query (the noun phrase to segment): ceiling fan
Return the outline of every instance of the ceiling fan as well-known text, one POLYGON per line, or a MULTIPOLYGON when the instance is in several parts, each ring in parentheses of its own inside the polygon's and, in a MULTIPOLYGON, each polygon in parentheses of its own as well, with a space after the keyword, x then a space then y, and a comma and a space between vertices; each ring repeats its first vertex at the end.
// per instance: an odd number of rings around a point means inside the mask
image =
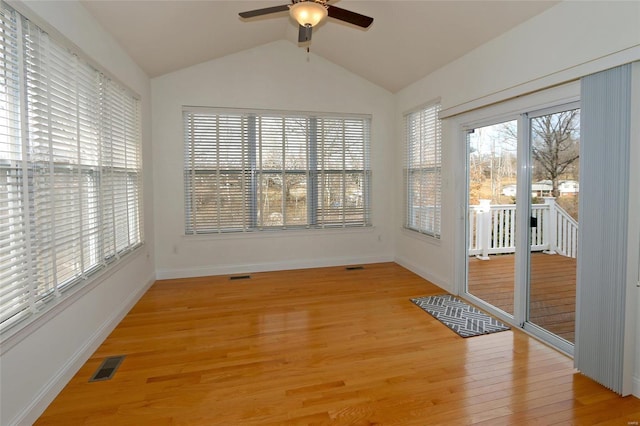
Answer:
POLYGON ((328 16, 363 28, 367 28, 373 23, 373 18, 363 15, 331 5, 327 4, 327 0, 292 0, 291 4, 270 7, 239 13, 240 17, 245 18, 250 18, 280 12, 289 11, 292 18, 298 22, 299 26, 299 31, 298 42, 303 43, 311 40, 312 28, 328 16))

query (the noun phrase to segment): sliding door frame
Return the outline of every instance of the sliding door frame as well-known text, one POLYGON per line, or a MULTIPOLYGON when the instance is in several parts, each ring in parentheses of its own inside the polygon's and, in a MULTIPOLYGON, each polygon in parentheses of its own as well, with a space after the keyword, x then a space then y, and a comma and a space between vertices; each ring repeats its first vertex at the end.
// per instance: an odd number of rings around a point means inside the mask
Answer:
POLYGON ((534 324, 526 324, 528 306, 525 295, 528 291, 529 273, 529 256, 517 255, 515 269, 514 302, 514 315, 512 316, 467 292, 468 270, 468 215, 469 171, 468 132, 475 128, 512 120, 518 120, 518 138, 517 153, 518 161, 516 202, 519 208, 516 220, 517 229, 527 229, 526 238, 516 238, 516 253, 530 252, 529 235, 531 165, 529 117, 545 111, 549 111, 579 102, 580 96, 580 85, 578 80, 563 85, 479 109, 452 118, 453 127, 458 133, 455 155, 464 159, 456 170, 456 177, 462 184, 458 196, 459 215, 456 227, 455 258, 455 290, 458 295, 490 313, 505 322, 552 344, 559 350, 571 356, 573 352, 573 345, 534 324))
POLYGON ((531 120, 547 115, 580 108, 580 101, 575 101, 567 103, 559 104, 550 107, 544 108, 522 114, 522 136, 519 132, 522 142, 519 146, 519 156, 522 148, 522 157, 518 158, 522 165, 518 172, 522 174, 522 179, 518 178, 518 193, 524 196, 517 199, 517 203, 521 203, 519 209, 518 226, 526 230, 526 237, 518 239, 516 251, 523 254, 516 257, 520 260, 521 271, 518 276, 522 281, 520 287, 525 294, 515 300, 519 306, 523 315, 521 325, 524 330, 549 343, 563 352, 573 356, 574 352, 574 345, 543 328, 529 321, 530 313, 531 285, 530 260, 531 252, 529 243, 531 236, 531 229, 528 223, 531 212, 531 199, 528 192, 532 182, 532 159, 531 120))

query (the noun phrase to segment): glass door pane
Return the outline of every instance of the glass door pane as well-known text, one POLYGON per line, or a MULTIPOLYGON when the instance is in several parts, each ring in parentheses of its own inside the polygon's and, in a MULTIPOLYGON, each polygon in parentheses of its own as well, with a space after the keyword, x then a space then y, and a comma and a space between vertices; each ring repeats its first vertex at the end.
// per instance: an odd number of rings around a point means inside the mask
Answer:
POLYGON ((511 316, 514 314, 515 261, 516 187, 517 157, 517 121, 513 120, 473 129, 468 134, 468 218, 467 223, 468 259, 467 292, 511 316))
POLYGON ((578 230, 580 114, 580 109, 556 110, 529 117, 531 174, 530 233, 530 247, 527 321, 570 343, 574 343, 576 280, 578 230))

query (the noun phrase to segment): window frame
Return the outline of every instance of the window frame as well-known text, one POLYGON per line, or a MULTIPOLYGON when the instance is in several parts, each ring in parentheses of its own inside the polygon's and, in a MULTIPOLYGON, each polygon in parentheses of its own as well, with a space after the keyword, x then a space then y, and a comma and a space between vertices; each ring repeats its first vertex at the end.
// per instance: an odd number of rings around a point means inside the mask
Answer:
POLYGON ((442 214, 442 121, 439 117, 441 107, 439 99, 407 112, 403 115, 404 131, 404 156, 403 173, 404 213, 403 228, 408 231, 418 233, 437 240, 441 240, 442 214), (416 176, 426 182, 427 195, 422 195, 423 201, 417 200, 416 190, 422 192, 426 188, 417 188, 413 183, 416 176), (415 158, 417 154, 423 156, 426 151, 433 151, 433 161, 427 163, 415 158), (428 125, 425 120, 433 120, 432 129, 428 125), (416 133, 412 128, 416 126, 422 129, 416 133), (412 120, 419 121, 416 125, 411 125, 412 120), (425 133, 422 132, 424 126, 428 127, 425 133), (430 197, 434 202, 427 202, 430 197), (419 211, 424 209, 423 214, 419 211))
MULTIPOLYGON (((183 107, 184 140, 185 218, 185 236, 284 230, 371 227, 370 196, 371 171, 369 155, 370 148, 371 116, 356 114, 336 114, 309 112, 218 108, 212 107, 183 107), (195 207, 194 183, 189 180, 199 173, 248 175, 243 190, 243 204, 247 211, 241 226, 229 227, 215 227, 197 226, 195 207), (195 113, 215 117, 230 115, 240 116, 242 140, 239 144, 243 150, 242 165, 235 169, 221 168, 196 169, 194 156, 197 148, 206 144, 198 145, 195 136, 197 132, 192 123, 195 113), (262 215, 261 203, 265 194, 262 182, 270 177, 284 181, 290 176, 304 176, 306 211, 305 223, 292 223, 287 220, 285 185, 282 185, 280 201, 283 205, 281 223, 269 224, 262 215), (348 218, 349 210, 346 206, 346 189, 342 189, 341 221, 326 220, 326 209, 331 210, 320 198, 325 186, 323 182, 331 176, 339 176, 345 188, 348 176, 362 175, 362 205, 359 220, 352 221, 348 218), (282 119, 282 159, 280 167, 265 167, 266 161, 263 157, 264 139, 262 125, 263 119, 282 119), (323 138, 323 124, 333 120, 342 120, 341 168, 329 167, 325 165, 323 138), (304 166, 287 166, 290 153, 287 149, 286 122, 291 119, 304 121, 304 166), (344 128, 350 120, 362 125, 362 140, 359 145, 362 168, 345 168, 348 151, 344 128)), ((301 148, 300 141, 293 148, 301 148)), ((214 144, 221 144, 217 138, 214 144)))
POLYGON ((143 215, 141 108, 139 97, 112 77, 56 32, 50 33, 12 6, 2 3, 0 19, 6 25, 0 33, 0 60, 6 67, 2 79, 4 90, 0 91, 0 134, 7 137, 7 142, 0 145, 0 193, 7 196, 0 201, 0 223, 0 232, 10 237, 1 245, 0 304, 4 311, 0 323, 0 334, 4 340, 28 334, 32 324, 40 324, 50 318, 47 312, 59 312, 59 307, 72 303, 114 271, 114 267, 144 244, 143 215), (112 230, 105 229, 105 221, 111 214, 112 230), (110 204, 102 191, 111 191, 110 204))

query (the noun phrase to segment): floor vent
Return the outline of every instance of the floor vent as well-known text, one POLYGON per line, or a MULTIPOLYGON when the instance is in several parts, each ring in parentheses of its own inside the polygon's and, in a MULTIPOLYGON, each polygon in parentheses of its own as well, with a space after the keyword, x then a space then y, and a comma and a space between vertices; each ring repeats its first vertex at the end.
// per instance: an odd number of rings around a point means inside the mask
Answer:
POLYGON ((238 275, 234 276, 230 276, 229 279, 230 280, 242 280, 251 279, 251 276, 249 275, 238 275))
POLYGON ((362 266, 348 266, 345 268, 347 271, 356 270, 362 270, 365 268, 362 266))
POLYGON ((118 356, 109 357, 105 358, 100 366, 97 370, 89 380, 89 382, 103 381, 111 379, 122 362, 126 356, 122 355, 118 356))

